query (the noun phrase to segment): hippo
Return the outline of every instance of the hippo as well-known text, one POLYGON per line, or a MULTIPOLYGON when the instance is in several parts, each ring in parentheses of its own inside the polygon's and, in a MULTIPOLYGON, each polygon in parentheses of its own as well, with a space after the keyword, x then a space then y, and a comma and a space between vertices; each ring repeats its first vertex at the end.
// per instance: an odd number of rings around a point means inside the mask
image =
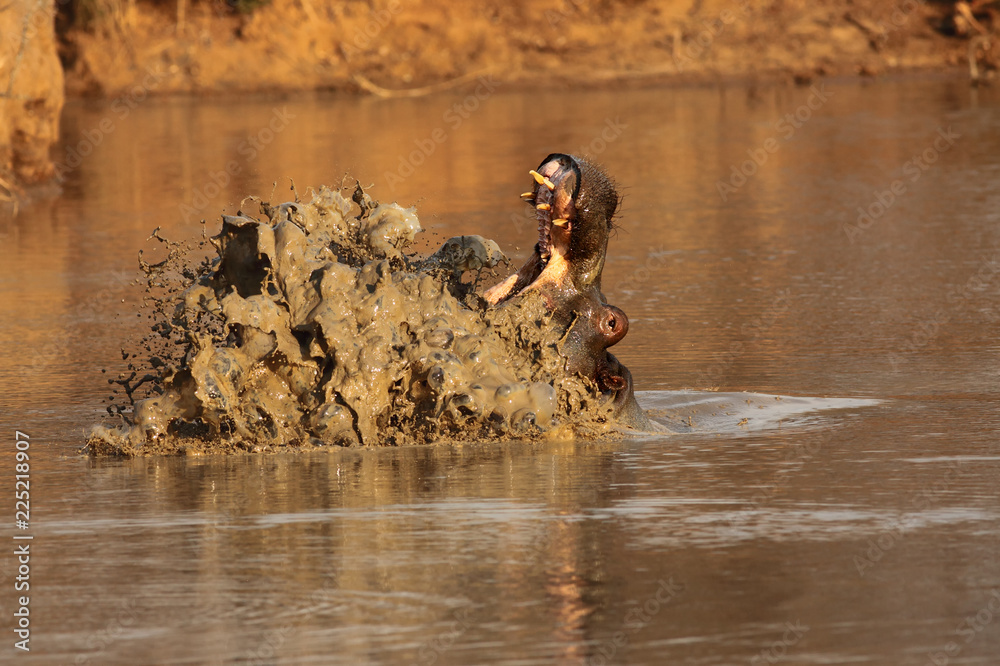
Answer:
POLYGON ((536 208, 538 240, 531 255, 519 270, 485 292, 483 296, 492 307, 501 308, 531 291, 539 292, 552 316, 552 325, 562 333, 560 352, 565 357, 567 371, 592 379, 606 397, 613 401, 613 416, 620 425, 639 430, 659 430, 636 403, 631 372, 606 350, 626 337, 629 326, 628 317, 621 309, 608 303, 600 288, 609 237, 621 200, 610 177, 599 166, 569 154, 554 153, 547 156, 536 169, 529 172, 533 179, 532 189, 520 196, 536 208))
MULTIPOLYGON (((117 428, 96 428, 87 443, 93 453, 131 455, 197 451, 276 450, 290 446, 361 446, 538 436, 544 433, 577 432, 589 437, 615 427, 660 431, 635 402, 631 373, 607 350, 626 336, 630 324, 623 310, 607 303, 601 289, 602 270, 619 198, 609 177, 597 166, 568 154, 551 154, 532 173, 533 188, 523 195, 537 211, 539 241, 522 268, 480 296, 475 292, 482 273, 505 260, 496 243, 478 236, 454 237, 426 259, 405 252, 420 228, 414 209, 374 201, 357 187, 352 205, 337 189, 321 188, 309 200, 273 205, 259 201, 260 218, 244 212, 223 216, 220 233, 210 240, 219 257, 194 269, 181 264, 173 298, 164 299, 149 339, 158 345, 147 396, 131 402, 131 414, 119 407, 123 422, 117 428)), ((164 271, 161 266, 147 266, 150 282, 158 284, 164 271)))

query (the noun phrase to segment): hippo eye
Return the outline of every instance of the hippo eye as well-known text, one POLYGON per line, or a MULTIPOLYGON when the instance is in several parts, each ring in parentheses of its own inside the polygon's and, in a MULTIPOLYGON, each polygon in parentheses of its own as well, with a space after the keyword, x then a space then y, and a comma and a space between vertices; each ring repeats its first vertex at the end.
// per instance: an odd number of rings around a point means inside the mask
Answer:
POLYGON ((615 317, 613 315, 608 321, 608 325, 611 330, 615 330, 617 322, 615 317))

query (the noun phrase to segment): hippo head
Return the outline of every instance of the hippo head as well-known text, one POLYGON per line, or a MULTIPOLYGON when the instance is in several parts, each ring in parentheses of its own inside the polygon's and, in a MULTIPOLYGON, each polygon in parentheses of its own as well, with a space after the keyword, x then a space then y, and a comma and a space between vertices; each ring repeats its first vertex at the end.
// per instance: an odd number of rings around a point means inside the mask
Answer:
POLYGON ((611 180, 599 167, 574 156, 556 153, 545 158, 537 169, 530 172, 534 182, 532 190, 522 195, 536 210, 538 241, 531 256, 519 271, 485 292, 484 297, 492 306, 498 306, 528 291, 539 291, 552 317, 552 322, 560 336, 560 351, 566 359, 568 371, 590 378, 613 403, 616 418, 626 426, 647 429, 650 423, 635 401, 630 372, 607 349, 621 340, 628 332, 628 318, 622 310, 607 303, 601 291, 601 279, 613 217, 619 206, 619 197, 611 180))

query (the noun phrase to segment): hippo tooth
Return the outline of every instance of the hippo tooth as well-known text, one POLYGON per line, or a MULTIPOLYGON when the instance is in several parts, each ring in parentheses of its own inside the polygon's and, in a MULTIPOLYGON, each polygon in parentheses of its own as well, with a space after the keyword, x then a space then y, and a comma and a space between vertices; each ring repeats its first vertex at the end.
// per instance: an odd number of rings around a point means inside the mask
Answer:
POLYGON ((551 224, 556 225, 554 226, 562 227, 566 226, 570 221, 566 218, 559 218, 551 220, 551 224))
POLYGON ((535 180, 539 184, 543 184, 551 191, 555 191, 555 186, 553 182, 546 177, 540 174, 534 170, 530 170, 529 173, 535 180))
POLYGON ((536 209, 538 210, 547 211, 551 209, 551 205, 547 203, 540 203, 536 205, 536 209))
POLYGON ((529 199, 533 197, 534 196, 534 192, 533 191, 529 191, 521 194, 520 197, 525 199, 529 199))

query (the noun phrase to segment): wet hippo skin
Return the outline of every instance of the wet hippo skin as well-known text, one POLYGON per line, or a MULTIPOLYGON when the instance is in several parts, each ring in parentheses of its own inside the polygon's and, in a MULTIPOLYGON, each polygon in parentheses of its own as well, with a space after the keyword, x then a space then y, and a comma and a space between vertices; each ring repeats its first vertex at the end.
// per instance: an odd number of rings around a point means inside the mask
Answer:
POLYGON ((628 318, 621 309, 607 303, 600 287, 610 233, 620 200, 613 182, 601 168, 585 160, 567 154, 555 153, 545 158, 536 170, 530 172, 534 182, 531 190, 521 195, 536 209, 538 240, 533 253, 518 271, 484 293, 484 297, 493 307, 503 307, 532 291, 539 292, 552 315, 552 325, 565 331, 560 343, 560 353, 565 357, 568 371, 578 373, 594 381, 602 392, 614 402, 614 416, 622 425, 639 429, 656 428, 635 402, 631 373, 607 350, 626 336, 629 325, 628 318))

